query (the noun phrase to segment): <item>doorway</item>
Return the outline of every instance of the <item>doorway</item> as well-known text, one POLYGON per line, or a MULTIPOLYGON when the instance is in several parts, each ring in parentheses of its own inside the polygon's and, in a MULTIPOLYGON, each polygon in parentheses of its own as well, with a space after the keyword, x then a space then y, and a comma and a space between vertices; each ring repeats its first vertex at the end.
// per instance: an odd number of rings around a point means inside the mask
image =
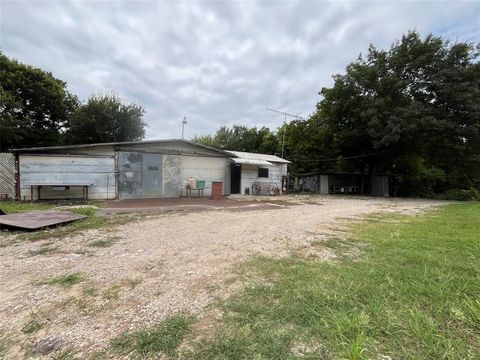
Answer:
POLYGON ((241 165, 239 164, 231 164, 231 193, 234 194, 240 194, 241 192, 241 165))

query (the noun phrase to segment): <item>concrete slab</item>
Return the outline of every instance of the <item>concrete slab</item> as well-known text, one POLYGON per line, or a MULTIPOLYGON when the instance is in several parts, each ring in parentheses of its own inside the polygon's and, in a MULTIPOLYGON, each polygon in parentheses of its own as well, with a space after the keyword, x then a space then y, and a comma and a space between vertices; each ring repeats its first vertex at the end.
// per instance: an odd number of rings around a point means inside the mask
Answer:
POLYGON ((5 215, 0 216, 0 227, 8 227, 29 230, 35 230, 51 226, 67 223, 85 218, 86 216, 65 211, 49 210, 44 211, 33 211, 23 212, 5 215))

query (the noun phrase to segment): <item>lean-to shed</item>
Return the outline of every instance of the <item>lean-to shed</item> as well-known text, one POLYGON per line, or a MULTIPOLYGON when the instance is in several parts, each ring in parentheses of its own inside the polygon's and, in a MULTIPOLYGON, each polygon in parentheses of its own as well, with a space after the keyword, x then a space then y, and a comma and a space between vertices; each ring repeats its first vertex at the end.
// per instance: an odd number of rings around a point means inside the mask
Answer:
POLYGON ((278 188, 286 190, 286 177, 288 172, 287 167, 290 161, 284 159, 273 155, 261 154, 236 151, 225 151, 232 156, 231 171, 231 194, 244 194, 251 193, 253 183, 262 183, 262 188, 267 189, 270 184, 278 188), (281 179, 284 179, 283 184, 281 179))

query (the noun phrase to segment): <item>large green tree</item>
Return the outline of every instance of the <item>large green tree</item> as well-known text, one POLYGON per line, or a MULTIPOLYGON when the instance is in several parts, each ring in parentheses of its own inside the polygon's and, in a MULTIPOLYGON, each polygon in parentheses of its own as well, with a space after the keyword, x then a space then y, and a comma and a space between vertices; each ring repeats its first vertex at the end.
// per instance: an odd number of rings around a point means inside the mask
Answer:
POLYGON ((273 154, 279 151, 279 145, 280 147, 278 136, 265 127, 260 128, 235 125, 231 127, 222 126, 214 135, 207 135, 197 136, 193 138, 193 141, 227 150, 238 151, 273 154))
POLYGON ((480 163, 480 82, 479 47, 469 43, 451 43, 440 37, 429 35, 423 39, 417 32, 408 32, 387 51, 379 50, 371 45, 366 56, 347 66, 345 74, 334 76, 334 87, 322 89, 323 98, 317 105, 317 111, 309 121, 318 123, 325 130, 322 139, 329 149, 329 156, 351 159, 346 163, 362 173, 385 172, 392 175, 400 195, 426 195, 455 187, 466 188, 479 179, 480 163))
POLYGON ((63 143, 65 131, 69 128, 69 121, 78 103, 77 98, 69 93, 66 88, 66 83, 56 78, 50 73, 34 67, 22 64, 0 53, 0 150, 4 151, 13 148, 59 145, 63 143))
POLYGON ((144 139, 146 123, 143 120, 144 108, 135 104, 126 104, 119 96, 112 94, 103 94, 90 97, 87 102, 79 107, 72 118, 71 123, 71 127, 67 134, 69 143, 75 144, 88 143, 114 142, 129 141, 136 141, 144 139))

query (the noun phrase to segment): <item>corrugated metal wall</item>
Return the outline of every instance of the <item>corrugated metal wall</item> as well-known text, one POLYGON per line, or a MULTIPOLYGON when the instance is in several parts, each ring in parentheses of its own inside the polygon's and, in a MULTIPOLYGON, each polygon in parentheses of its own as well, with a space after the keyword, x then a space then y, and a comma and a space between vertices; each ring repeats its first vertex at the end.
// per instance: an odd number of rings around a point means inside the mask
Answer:
POLYGON ((0 153, 0 193, 5 194, 10 198, 15 198, 16 194, 15 187, 16 181, 15 177, 16 173, 15 162, 15 156, 10 153, 0 153))
POLYGON ((19 155, 20 169, 20 182, 21 186, 20 191, 22 200, 30 200, 31 196, 31 185, 35 185, 34 192, 34 200, 37 199, 36 185, 45 185, 41 190, 41 194, 42 198, 56 199, 69 198, 82 198, 82 188, 74 186, 77 185, 83 185, 92 184, 89 188, 89 199, 114 199, 116 194, 115 165, 114 157, 91 156, 29 155, 19 155), (61 191, 54 190, 46 185, 60 185, 71 186, 69 190, 61 191))

